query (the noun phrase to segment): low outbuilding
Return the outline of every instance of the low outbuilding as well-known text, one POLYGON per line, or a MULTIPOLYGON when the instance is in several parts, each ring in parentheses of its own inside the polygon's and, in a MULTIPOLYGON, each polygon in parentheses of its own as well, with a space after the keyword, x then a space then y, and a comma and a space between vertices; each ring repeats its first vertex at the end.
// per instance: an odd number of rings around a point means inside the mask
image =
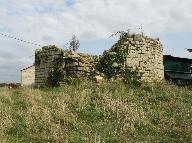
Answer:
POLYGON ((179 84, 192 84, 192 59, 176 57, 174 57, 170 55, 164 55, 164 67, 165 77, 166 79, 176 83, 179 84))
POLYGON ((33 65, 26 68, 21 70, 21 85, 24 86, 34 86, 35 82, 35 66, 33 65))

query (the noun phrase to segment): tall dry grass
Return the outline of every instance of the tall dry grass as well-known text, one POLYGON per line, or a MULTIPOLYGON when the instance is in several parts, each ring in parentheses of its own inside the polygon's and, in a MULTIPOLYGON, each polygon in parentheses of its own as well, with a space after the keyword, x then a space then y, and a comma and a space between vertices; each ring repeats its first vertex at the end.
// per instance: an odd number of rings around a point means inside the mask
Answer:
POLYGON ((127 86, 120 83, 86 83, 88 82, 77 85, 67 85, 64 87, 57 88, 37 89, 23 88, 12 90, 4 88, 0 88, 0 137, 2 143, 7 143, 11 142, 16 143, 46 143, 50 142, 57 143, 110 143, 114 143, 157 142, 174 142, 172 143, 181 142, 192 142, 192 90, 189 88, 184 88, 164 83, 152 85, 145 85, 139 88, 127 86))

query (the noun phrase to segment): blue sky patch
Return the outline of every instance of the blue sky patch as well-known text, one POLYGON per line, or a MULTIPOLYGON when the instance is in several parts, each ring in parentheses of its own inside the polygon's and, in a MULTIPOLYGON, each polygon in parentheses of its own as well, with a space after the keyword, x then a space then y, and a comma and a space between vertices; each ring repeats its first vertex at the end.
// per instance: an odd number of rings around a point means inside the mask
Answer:
POLYGON ((65 0, 66 4, 69 6, 71 6, 75 4, 76 2, 76 0, 65 0))

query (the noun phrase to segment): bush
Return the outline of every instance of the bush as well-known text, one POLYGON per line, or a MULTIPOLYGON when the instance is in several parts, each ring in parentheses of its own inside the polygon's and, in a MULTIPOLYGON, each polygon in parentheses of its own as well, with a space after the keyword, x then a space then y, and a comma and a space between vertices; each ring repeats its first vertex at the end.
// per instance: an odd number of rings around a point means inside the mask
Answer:
POLYGON ((80 79, 71 77, 72 76, 65 76, 63 80, 64 83, 70 85, 79 85, 80 83, 80 79))
POLYGON ((122 73, 122 77, 123 81, 125 84, 129 84, 129 85, 138 87, 141 86, 141 77, 138 69, 132 70, 133 71, 129 70, 131 69, 125 68, 122 73))

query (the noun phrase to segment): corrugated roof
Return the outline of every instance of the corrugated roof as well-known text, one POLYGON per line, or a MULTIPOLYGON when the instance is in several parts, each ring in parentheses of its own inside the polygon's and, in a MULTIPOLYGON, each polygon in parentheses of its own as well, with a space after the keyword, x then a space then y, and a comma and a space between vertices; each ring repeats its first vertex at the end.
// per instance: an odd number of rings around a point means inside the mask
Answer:
POLYGON ((186 58, 175 57, 170 55, 164 55, 163 57, 165 62, 166 61, 175 61, 188 62, 192 62, 192 59, 186 58))

